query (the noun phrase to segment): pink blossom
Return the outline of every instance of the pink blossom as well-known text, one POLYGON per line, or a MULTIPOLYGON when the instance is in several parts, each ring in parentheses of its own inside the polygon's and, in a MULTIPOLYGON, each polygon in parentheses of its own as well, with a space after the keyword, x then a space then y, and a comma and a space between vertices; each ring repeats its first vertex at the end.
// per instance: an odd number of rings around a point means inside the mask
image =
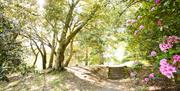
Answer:
POLYGON ((157 53, 156 51, 151 51, 150 56, 154 57, 158 54, 157 53))
POLYGON ((159 47, 161 51, 166 52, 168 51, 168 49, 172 48, 173 45, 168 43, 169 44, 162 43, 164 44, 159 44, 159 47))
POLYGON ((144 26, 142 24, 139 28, 140 30, 144 29, 144 26))
POLYGON ((133 19, 132 18, 131 23, 136 23, 138 21, 133 19))
POLYGON ((175 62, 180 62, 180 55, 174 55, 173 58, 173 64, 177 63, 175 62))
POLYGON ((140 19, 143 17, 141 16, 136 17, 139 19, 140 19))
POLYGON ((161 20, 157 20, 157 24, 158 26, 162 26, 162 24, 161 20))
POLYGON ((168 59, 162 59, 161 58, 160 63, 161 66, 168 65, 167 60, 168 59))
POLYGON ((154 78, 154 76, 155 78, 154 73, 150 73, 152 74, 149 74, 149 78, 154 78))
POLYGON ((134 19, 130 20, 125 21, 130 24, 135 23, 138 21, 134 19))
POLYGON ((149 80, 149 78, 144 78, 144 82, 148 82, 149 80))
POLYGON ((160 0, 155 0, 155 4, 159 5, 160 4, 160 0))
POLYGON ((170 65, 171 66, 167 66, 167 72, 176 72, 176 67, 174 67, 170 65))
POLYGON ((137 35, 139 31, 140 30, 136 30, 134 33, 134 35, 137 35))
POLYGON ((173 78, 174 77, 173 74, 174 73, 176 72, 176 67, 173 66, 166 62, 168 61, 166 59, 162 59, 161 61, 160 59, 160 65, 159 69, 161 73, 162 74, 169 78, 173 78))
POLYGON ((170 44, 179 43, 180 39, 180 38, 179 38, 176 36, 172 35, 172 36, 167 37, 166 41, 164 41, 170 44))
POLYGON ((169 79, 174 78, 173 74, 171 73, 165 72, 167 73, 162 74, 164 75, 169 78, 169 79))
POLYGON ((152 7, 150 11, 154 11, 155 9, 155 7, 152 7))
POLYGON ((128 20, 125 22, 130 23, 131 23, 131 20, 128 20))

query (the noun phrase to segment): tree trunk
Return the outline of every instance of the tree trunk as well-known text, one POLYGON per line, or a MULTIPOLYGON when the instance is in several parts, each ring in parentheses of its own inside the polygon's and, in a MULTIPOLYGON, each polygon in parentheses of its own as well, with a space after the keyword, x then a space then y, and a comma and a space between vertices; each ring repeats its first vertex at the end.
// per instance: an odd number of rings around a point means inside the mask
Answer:
POLYGON ((38 56, 39 52, 36 53, 34 48, 33 47, 32 43, 30 42, 31 49, 34 55, 35 55, 35 59, 32 66, 33 68, 35 66, 38 56))
POLYGON ((46 59, 47 57, 45 48, 43 43, 42 42, 43 52, 44 55, 42 55, 42 63, 43 69, 46 69, 46 64, 47 60, 46 59))
POLYGON ((42 51, 35 40, 31 39, 33 41, 41 55, 42 59, 42 66, 44 70, 46 67, 46 51, 43 43, 42 41, 43 50, 44 51, 42 51))
POLYGON ((54 58, 55 52, 55 43, 56 35, 54 31, 53 37, 52 44, 50 57, 49 62, 48 68, 52 68, 54 58))
POLYGON ((48 68, 52 68, 54 58, 55 52, 55 48, 52 48, 51 51, 49 62, 48 68))
POLYGON ((69 57, 65 63, 64 67, 67 67, 69 64, 73 55, 73 39, 70 44, 70 53, 69 57))
POLYGON ((35 67, 35 63, 36 64, 39 52, 36 54, 35 55, 35 59, 33 63, 33 66, 31 67, 35 67))
POLYGON ((57 50, 57 55, 55 63, 55 68, 54 66, 55 70, 60 70, 60 71, 64 69, 63 64, 64 60, 64 56, 65 48, 67 47, 63 46, 65 45, 60 42, 59 45, 58 49, 57 50))

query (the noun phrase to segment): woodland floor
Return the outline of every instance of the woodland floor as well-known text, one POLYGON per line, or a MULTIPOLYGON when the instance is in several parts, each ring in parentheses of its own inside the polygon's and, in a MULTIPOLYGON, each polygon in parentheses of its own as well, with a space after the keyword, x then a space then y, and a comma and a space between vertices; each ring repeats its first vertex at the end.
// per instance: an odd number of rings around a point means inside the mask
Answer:
MULTIPOLYGON (((31 73, 25 76, 21 76, 17 74, 13 74, 8 78, 10 78, 10 82, 0 82, 0 91, 143 91, 159 89, 159 87, 152 86, 148 86, 141 84, 141 85, 136 82, 139 82, 135 79, 128 78, 126 79, 114 80, 106 79, 102 79, 96 76, 89 72, 77 67, 71 67, 72 71, 70 72, 65 71, 60 73, 56 73, 40 74, 31 73)), ((169 91, 175 91, 173 90, 166 90, 169 91)))

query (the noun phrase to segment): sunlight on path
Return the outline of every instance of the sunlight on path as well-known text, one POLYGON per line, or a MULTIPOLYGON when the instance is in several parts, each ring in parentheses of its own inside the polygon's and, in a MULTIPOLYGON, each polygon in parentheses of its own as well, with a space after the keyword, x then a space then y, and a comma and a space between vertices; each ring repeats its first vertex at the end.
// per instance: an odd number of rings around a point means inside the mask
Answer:
POLYGON ((117 80, 103 79, 97 76, 91 72, 87 70, 87 68, 71 67, 69 67, 65 69, 68 69, 66 70, 72 73, 81 79, 87 81, 91 82, 93 84, 97 84, 95 85, 99 86, 103 88, 104 87, 108 87, 108 90, 101 90, 104 91, 120 91, 120 90, 124 91, 128 89, 128 91, 133 91, 136 89, 131 86, 133 82, 134 81, 128 78, 128 79, 117 80))

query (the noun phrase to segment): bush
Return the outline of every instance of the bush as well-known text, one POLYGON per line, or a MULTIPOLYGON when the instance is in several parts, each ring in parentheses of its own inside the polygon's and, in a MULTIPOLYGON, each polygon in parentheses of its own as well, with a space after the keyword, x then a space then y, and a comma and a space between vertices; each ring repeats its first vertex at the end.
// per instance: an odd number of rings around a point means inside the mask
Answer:
POLYGON ((20 43, 17 39, 18 35, 18 30, 16 29, 16 25, 12 22, 10 21, 1 14, 0 21, 0 42, 1 40, 0 45, 0 74, 1 72, 0 76, 0 80, 7 78, 6 75, 6 74, 16 70, 17 67, 21 64, 22 60, 22 54, 23 52, 21 42, 20 43))

